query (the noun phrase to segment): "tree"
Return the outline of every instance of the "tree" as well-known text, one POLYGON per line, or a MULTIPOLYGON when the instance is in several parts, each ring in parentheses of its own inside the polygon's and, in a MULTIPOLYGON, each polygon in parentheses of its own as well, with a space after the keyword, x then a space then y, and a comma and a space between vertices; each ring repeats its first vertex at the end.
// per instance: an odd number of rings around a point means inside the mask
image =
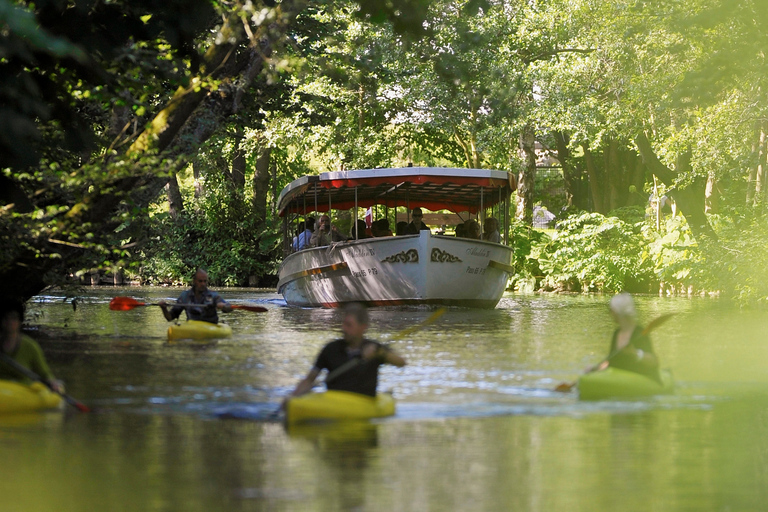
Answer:
MULTIPOLYGON (((131 244, 120 235, 142 207, 152 200, 172 176, 227 119, 238 112, 244 99, 306 4, 306 0, 286 0, 274 7, 245 3, 229 7, 204 1, 159 4, 152 2, 71 3, 65 7, 55 2, 36 4, 34 12, 26 3, 2 2, 4 13, 13 8, 13 18, 1 43, 8 58, 2 61, 2 77, 16 77, 2 100, 6 110, 15 98, 25 98, 9 116, 2 116, 1 140, 7 150, 17 131, 25 133, 19 152, 3 151, 6 180, 31 197, 29 190, 36 189, 30 214, 17 211, 12 207, 2 210, 3 263, 0 272, 10 291, 28 297, 73 271, 126 257, 131 244), (116 112, 127 102, 134 114, 115 140, 106 140, 109 112, 116 112), (24 159, 34 147, 38 156, 24 159)), ((424 4, 414 1, 380 5, 363 2, 358 16, 391 19, 395 28, 413 30, 424 4)))

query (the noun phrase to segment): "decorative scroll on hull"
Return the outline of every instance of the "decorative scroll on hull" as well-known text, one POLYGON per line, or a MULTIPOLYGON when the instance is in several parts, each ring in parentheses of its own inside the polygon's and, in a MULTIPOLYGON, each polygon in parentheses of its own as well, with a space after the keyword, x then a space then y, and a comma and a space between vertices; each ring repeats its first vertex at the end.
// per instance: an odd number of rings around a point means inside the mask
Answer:
POLYGON ((362 302, 373 305, 432 304, 487 308, 494 308, 504 292, 510 275, 512 256, 512 249, 504 245, 482 241, 435 235, 423 230, 419 235, 375 238, 338 244, 296 252, 287 257, 280 268, 278 289, 288 304, 306 307, 337 307, 349 302, 362 302))

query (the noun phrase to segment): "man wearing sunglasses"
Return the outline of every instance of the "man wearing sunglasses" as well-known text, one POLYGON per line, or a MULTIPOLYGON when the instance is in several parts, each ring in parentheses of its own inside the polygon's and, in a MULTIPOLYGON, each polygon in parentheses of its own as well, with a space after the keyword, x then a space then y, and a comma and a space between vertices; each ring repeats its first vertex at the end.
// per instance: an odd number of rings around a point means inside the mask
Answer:
POLYGON ((405 232, 406 235, 417 234, 422 230, 429 230, 430 228, 425 225, 422 221, 423 215, 421 208, 414 208, 411 213, 412 220, 407 226, 405 232))

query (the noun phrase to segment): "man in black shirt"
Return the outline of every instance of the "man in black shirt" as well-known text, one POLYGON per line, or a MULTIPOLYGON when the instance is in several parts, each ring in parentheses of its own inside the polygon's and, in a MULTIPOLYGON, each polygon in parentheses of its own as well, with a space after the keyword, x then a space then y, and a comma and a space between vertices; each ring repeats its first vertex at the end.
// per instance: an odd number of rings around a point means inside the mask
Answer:
POLYGON ((422 221, 423 215, 421 208, 414 208, 411 213, 412 221, 407 225, 406 229, 405 234, 409 235, 412 234, 419 234, 421 230, 430 230, 422 221))
POLYGON ((326 385, 329 390, 340 390, 375 396, 378 377, 378 369, 381 364, 390 364, 401 367, 407 363, 404 359, 389 348, 377 342, 363 338, 369 323, 367 310, 362 304, 352 303, 345 308, 342 330, 344 337, 330 342, 321 351, 314 365, 308 374, 296 387, 291 396, 299 396, 311 390, 317 377, 323 369, 327 370, 326 385))

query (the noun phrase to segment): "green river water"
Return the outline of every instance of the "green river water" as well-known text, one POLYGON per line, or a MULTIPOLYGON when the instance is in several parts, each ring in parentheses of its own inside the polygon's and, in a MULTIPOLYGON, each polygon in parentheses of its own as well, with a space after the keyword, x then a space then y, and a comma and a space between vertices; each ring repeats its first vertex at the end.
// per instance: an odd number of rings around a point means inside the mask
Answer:
MULTIPOLYGON (((132 288, 86 288, 76 311, 56 293, 35 297, 31 306, 32 323, 45 328, 36 335, 55 373, 66 381, 69 393, 98 410, 88 415, 72 411, 0 419, 0 511, 338 511, 760 511, 768 508, 768 313, 740 310, 718 299, 637 297, 638 309, 646 321, 669 311, 678 314, 651 335, 663 365, 672 369, 679 387, 675 395, 632 401, 579 402, 577 395, 552 392, 558 383, 571 380, 606 353, 612 328, 604 296, 505 296, 495 310, 451 309, 436 323, 391 344, 409 363, 404 369, 388 368, 381 371, 380 390, 392 390, 399 403, 396 416, 372 422, 314 426, 288 430, 269 415, 310 367, 319 348, 338 333, 339 311, 287 307, 278 294, 248 290, 225 290, 221 293, 234 304, 266 305, 268 313, 233 312, 225 317, 235 336, 213 343, 168 343, 165 338, 166 323, 157 307, 111 312, 106 305, 114 295, 129 295, 145 301, 176 296, 180 290, 132 288)), ((373 309, 370 336, 385 341, 398 331, 425 320, 434 310, 425 308, 373 309)))

